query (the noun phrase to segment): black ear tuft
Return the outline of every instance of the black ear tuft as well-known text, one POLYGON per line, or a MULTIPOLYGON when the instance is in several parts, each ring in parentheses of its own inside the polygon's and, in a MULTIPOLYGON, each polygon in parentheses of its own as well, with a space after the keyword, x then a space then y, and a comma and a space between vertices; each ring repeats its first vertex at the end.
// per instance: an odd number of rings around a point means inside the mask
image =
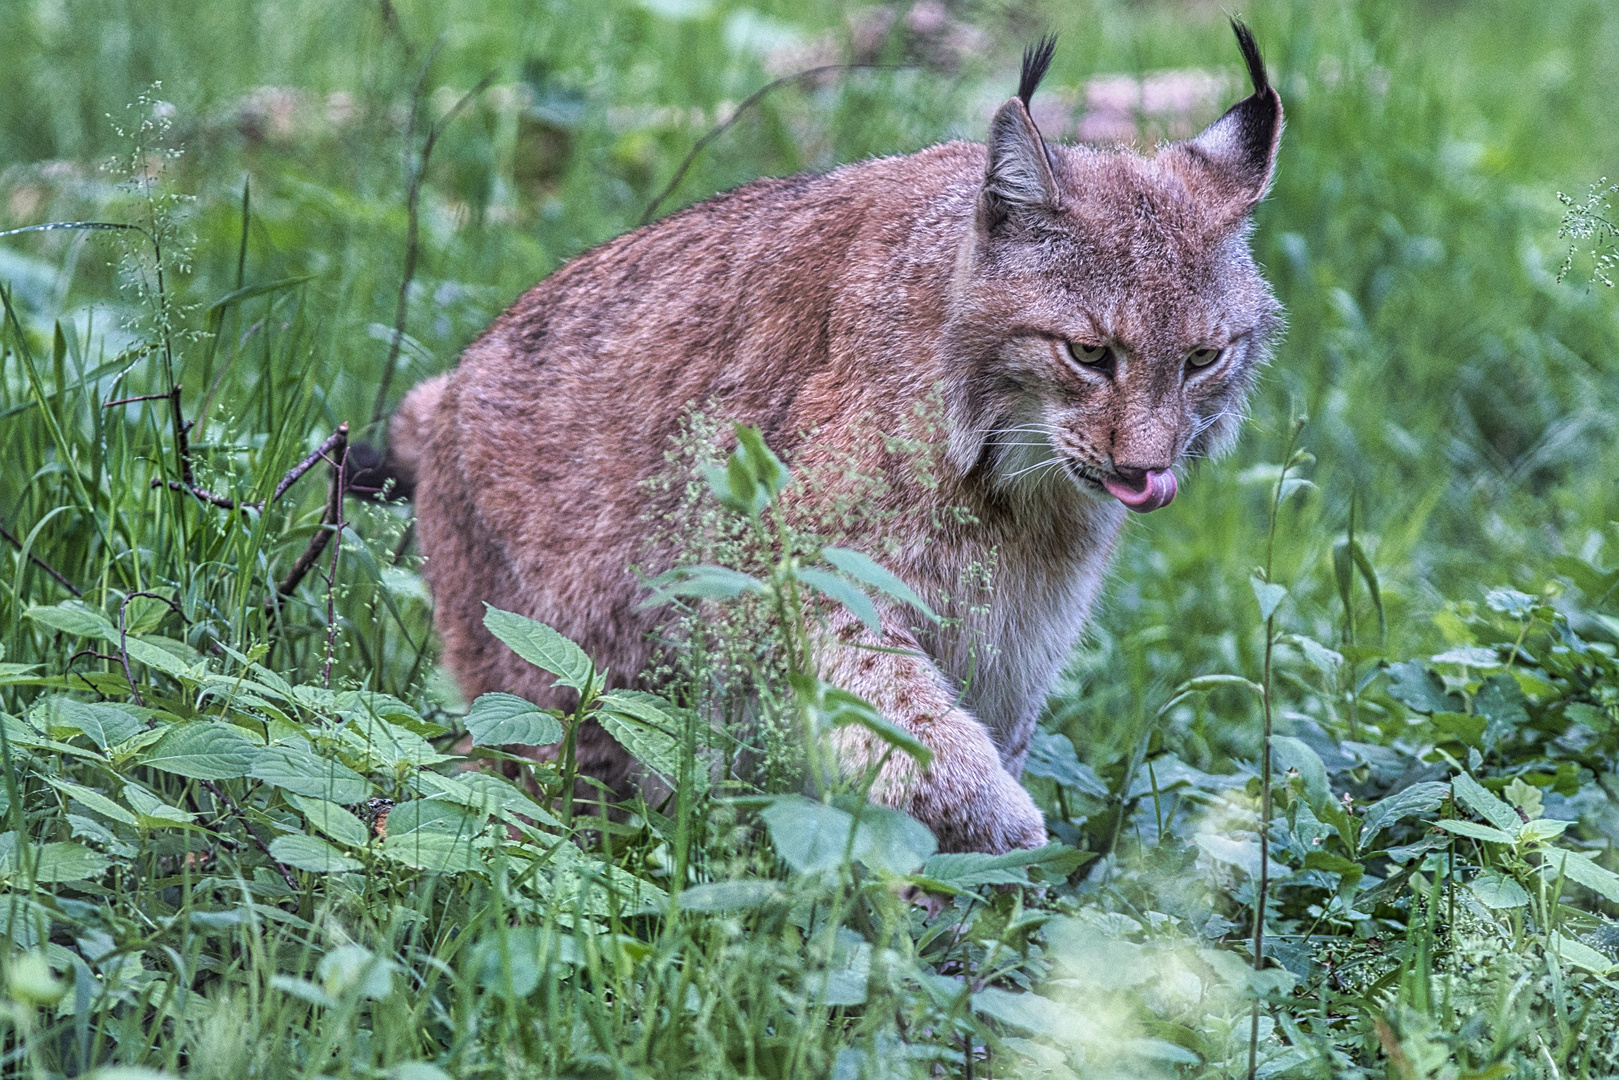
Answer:
POLYGON ((1251 30, 1238 18, 1234 17, 1229 21, 1236 36, 1256 95, 1264 95, 1270 87, 1262 56, 1251 30))
POLYGON ((1018 91, 1017 96, 1027 109, 1033 94, 1045 76, 1053 55, 1057 40, 1056 34, 1046 34, 1038 43, 1028 46, 1023 53, 1018 91))

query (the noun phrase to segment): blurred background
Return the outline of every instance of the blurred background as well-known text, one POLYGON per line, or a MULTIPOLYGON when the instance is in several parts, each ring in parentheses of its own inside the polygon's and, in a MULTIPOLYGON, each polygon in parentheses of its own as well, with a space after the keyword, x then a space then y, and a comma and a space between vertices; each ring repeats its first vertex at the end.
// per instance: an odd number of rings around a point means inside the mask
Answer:
MULTIPOLYGON (((571 256, 657 215, 749 180, 981 136, 991 110, 1014 90, 1019 51, 1045 30, 1062 35, 1036 114, 1049 138, 1152 143, 1192 133, 1247 91, 1223 7, 1201 2, 922 0, 884 5, 776 0, 546 0, 542 2, 21 0, 0 7, 0 231, 52 221, 140 222, 164 242, 166 304, 156 305, 151 246, 112 232, 58 231, 0 237, 0 276, 43 355, 58 338, 58 380, 106 397, 165 389, 146 343, 162 321, 204 474, 223 487, 269 483, 341 420, 366 429, 388 366, 384 413, 415 380, 447 367, 495 313, 571 256), (789 79, 753 102, 771 81, 825 65, 872 65, 789 79)), ((1198 466, 1173 508, 1132 523, 1103 612, 1052 712, 1099 767, 1118 755, 1177 681, 1210 670, 1252 670, 1263 642, 1247 580, 1265 545, 1269 493, 1296 418, 1314 462, 1279 517, 1275 576, 1293 590, 1283 618, 1324 642, 1374 624, 1369 593, 1341 608, 1330 553, 1353 525, 1381 583, 1392 656, 1445 647, 1447 619, 1501 584, 1560 595, 1579 586, 1558 574, 1556 559, 1618 563, 1619 307, 1588 252, 1603 239, 1562 236, 1566 195, 1582 206, 1601 177, 1619 177, 1619 7, 1597 0, 1527 3, 1445 0, 1265 0, 1245 8, 1283 96, 1288 120, 1274 193, 1258 212, 1253 242, 1289 313, 1290 331, 1255 399, 1253 420, 1232 460, 1198 466)), ((40 427, 22 416, 0 430, 0 510, 13 533, 26 534, 69 497, 40 427)), ((1253 725, 1213 725, 1208 704, 1180 710, 1161 737, 1201 768, 1253 752, 1253 725)), ((353 672, 404 694, 425 668, 358 634, 345 657, 353 672)), ((71 571, 89 524, 62 518, 39 530, 35 549, 71 571)), ((166 420, 128 406, 121 437, 137 458, 159 455, 166 420)), ((391 601, 426 608, 419 583, 388 566, 391 601)), ((6 416, 29 409, 22 369, 6 365, 6 416)), ((1580 614, 1583 632, 1619 638, 1600 615, 1580 614)))

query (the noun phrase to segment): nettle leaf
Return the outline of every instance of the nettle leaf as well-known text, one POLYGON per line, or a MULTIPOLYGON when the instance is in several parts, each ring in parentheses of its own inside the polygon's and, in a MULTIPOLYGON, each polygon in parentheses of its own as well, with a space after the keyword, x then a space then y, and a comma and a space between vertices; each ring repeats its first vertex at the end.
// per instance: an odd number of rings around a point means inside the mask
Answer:
POLYGON ((958 890, 967 890, 985 886, 1030 884, 1029 869, 1038 868, 1047 880, 1060 880, 1066 877, 1091 855, 1059 843, 1051 843, 1040 849, 1021 849, 995 855, 978 852, 934 854, 924 864, 919 877, 958 890))
POLYGON ((139 764, 195 779, 218 780, 245 777, 262 751, 227 722, 194 721, 174 725, 149 749, 138 757, 139 764))
POLYGON ((638 606, 642 609, 659 606, 675 598, 681 597, 722 600, 732 599, 744 593, 763 594, 766 590, 764 583, 750 575, 721 566, 702 564, 677 567, 653 578, 647 583, 653 593, 638 606))
POLYGON ((940 618, 922 598, 906 583, 896 575, 863 553, 852 549, 828 546, 821 550, 821 557, 840 571, 919 611, 936 623, 940 618))
POLYGON ((1559 877, 1564 877, 1585 887, 1614 902, 1619 904, 1619 876, 1600 866, 1587 856, 1574 852, 1561 849, 1552 849, 1544 852, 1540 872, 1549 883, 1555 884, 1559 877))
POLYGON ((1110 791, 1093 769, 1079 760, 1073 744, 1069 738, 1060 734, 1036 730, 1023 768, 1026 774, 1046 778, 1095 798, 1108 798, 1110 791))
POLYGON ((1315 750, 1296 737, 1276 735, 1272 740, 1273 756, 1284 770, 1296 770, 1303 781, 1307 800, 1312 806, 1318 808, 1333 798, 1324 763, 1315 750))
MULTIPOLYGON (((1212 860, 1237 867, 1252 877, 1258 878, 1260 869, 1260 846, 1258 841, 1238 841, 1217 834, 1201 833, 1194 838, 1199 848, 1212 860)), ((1279 880, 1291 875, 1291 868, 1272 859, 1268 863, 1268 877, 1272 880, 1279 880)))
POLYGON ((139 822, 134 814, 104 794, 78 784, 46 776, 46 781, 53 787, 89 809, 110 819, 131 826, 137 826, 139 822))
POLYGON ((561 725, 555 717, 531 702, 511 694, 494 692, 480 695, 462 721, 471 734, 473 746, 523 745, 528 746, 548 745, 561 741, 564 733, 561 725))
POLYGON ((1387 665, 1388 693, 1414 711, 1425 714, 1441 712, 1462 712, 1464 704, 1460 696, 1447 692, 1441 679, 1416 660, 1387 665))
POLYGON ((1434 823, 1436 826, 1451 833, 1489 842, 1507 844, 1514 843, 1514 835, 1486 825, 1463 820, 1441 820, 1434 823))
POLYGON ((683 910, 702 912, 723 912, 754 909, 785 898, 785 894, 775 882, 763 880, 739 880, 701 884, 689 887, 679 894, 679 905, 683 910))
POLYGON ((155 795, 136 784, 130 783, 125 785, 123 797, 140 817, 142 825, 149 827, 164 827, 190 823, 196 816, 192 813, 169 805, 155 795))
POLYGON ((367 829, 355 815, 329 801, 292 794, 289 798, 293 805, 302 813, 312 826, 338 842, 351 847, 364 847, 368 837, 367 829))
POLYGON ((314 873, 338 873, 362 869, 363 863, 345 854, 325 840, 305 834, 295 833, 277 837, 269 842, 269 851, 272 858, 281 863, 314 873))
POLYGON ((1407 817, 1436 810, 1450 793, 1449 785, 1436 781, 1414 784, 1369 806, 1365 812, 1358 847, 1364 851, 1383 829, 1407 817))
POLYGON ((1587 970, 1599 975, 1606 975, 1618 967, 1613 960, 1590 946, 1566 935, 1553 933, 1548 940, 1548 950, 1566 964, 1587 970))
POLYGON ((900 876, 918 871, 937 850, 937 839, 927 826, 899 810, 873 804, 861 808, 856 837, 856 857, 870 869, 900 876))
POLYGON ((1455 799, 1481 815, 1499 830, 1516 836, 1522 824, 1522 820, 1513 808, 1483 787, 1467 773, 1459 773, 1452 781, 1452 789, 1455 799))
POLYGON ((853 817, 845 811, 800 795, 779 796, 760 812, 776 850, 794 871, 804 874, 833 870, 844 864, 845 854, 849 849, 853 817))
POLYGON ((1273 615, 1287 595, 1287 589, 1280 584, 1267 582, 1254 574, 1249 580, 1259 606, 1261 620, 1269 620, 1273 615))
POLYGON ((431 873, 452 873, 487 870, 473 845, 471 836, 459 836, 424 828, 397 835, 390 830, 380 849, 385 856, 411 867, 431 873))
POLYGON ((338 730, 339 735, 349 747, 388 768, 397 768, 403 766, 421 767, 453 759, 453 755, 440 754, 422 737, 405 728, 391 724, 364 713, 354 713, 349 716, 338 730))
POLYGON ((44 699, 31 713, 31 718, 54 738, 69 738, 76 734, 84 734, 102 750, 123 742, 142 730, 141 720, 116 706, 82 702, 58 694, 44 699))
POLYGON ((1497 674, 1485 679, 1474 699, 1474 711, 1488 722, 1482 738, 1484 747, 1487 751, 1528 725, 1527 699, 1515 679, 1506 674, 1497 674))
POLYGON ((0 877, 11 879, 31 876, 36 883, 59 883, 96 879, 110 867, 111 860, 84 845, 74 842, 54 842, 36 846, 28 839, 19 844, 17 832, 0 834, 0 877))
POLYGON ((569 687, 583 694, 589 693, 593 676, 594 666, 588 655, 575 643, 551 627, 522 615, 496 608, 486 603, 485 626, 491 633, 525 660, 554 675, 558 684, 569 687))
MULTIPOLYGON (((637 760, 654 771, 672 779, 679 779, 682 746, 675 733, 678 729, 678 721, 627 691, 612 691, 602 698, 602 708, 593 716, 597 723, 637 760)), ((708 763, 699 758, 694 764, 691 780, 698 791, 705 791, 709 786, 708 763)))
POLYGON ((1479 874, 1468 886, 1473 895, 1485 906, 1495 910, 1504 910, 1527 906, 1530 897, 1518 882, 1498 871, 1491 870, 1479 874))
POLYGON ((27 618, 51 628, 75 637, 96 639, 117 638, 117 626, 101 611, 80 600, 68 600, 54 606, 31 606, 26 613, 27 618))
POLYGON ((393 807, 386 819, 385 831, 389 837, 400 837, 418 831, 430 831, 453 836, 472 838, 480 835, 489 815, 448 799, 430 797, 402 802, 393 807))
POLYGON ((840 604, 853 614, 875 635, 881 632, 880 616, 874 603, 864 591, 832 573, 811 567, 798 570, 797 575, 800 581, 810 586, 840 604))
POLYGON ((258 753, 249 772, 251 777, 296 795, 350 805, 361 802, 371 794, 371 784, 367 779, 338 761, 317 755, 295 742, 267 747, 258 753))

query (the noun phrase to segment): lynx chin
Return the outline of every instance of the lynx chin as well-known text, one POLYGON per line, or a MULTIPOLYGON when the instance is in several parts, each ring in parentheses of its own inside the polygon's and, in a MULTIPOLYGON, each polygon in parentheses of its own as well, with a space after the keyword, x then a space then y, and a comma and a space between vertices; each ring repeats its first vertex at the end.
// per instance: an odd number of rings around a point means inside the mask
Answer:
MULTIPOLYGON (((973 565, 994 564, 991 600, 940 630, 891 607, 874 635, 850 615, 832 615, 817 653, 822 676, 867 698, 934 751, 926 771, 901 754, 890 760, 872 795, 931 826, 944 850, 1002 851, 1045 843, 1044 819, 1018 781, 1043 699, 1085 624, 1124 519, 1171 503, 1184 460, 1218 454, 1234 440, 1249 389, 1281 325, 1281 310, 1249 251, 1250 214, 1270 184, 1284 116, 1250 31, 1232 22, 1255 91, 1194 138, 1152 152, 1047 144, 1027 108, 1053 54, 1050 38, 1025 54, 1019 91, 993 115, 985 145, 957 142, 817 174, 756 181, 582 254, 526 293, 465 351, 458 368, 415 386, 391 423, 390 463, 414 502, 446 660, 468 697, 497 689, 565 708, 568 695, 489 636, 482 623, 485 600, 557 626, 624 681, 646 668, 660 612, 638 610, 649 525, 647 478, 658 474, 690 404, 760 428, 771 447, 802 462, 832 452, 887 480, 886 498, 902 509, 967 508, 942 527, 887 537, 883 561, 926 598, 950 593, 973 565), (941 471, 928 486, 895 466, 874 430, 898 431, 922 402, 942 400, 941 471)), ((580 766, 617 788, 628 779, 629 759, 599 728, 580 732, 580 766)), ((839 753, 851 768, 877 759, 884 747, 854 727, 843 729, 839 753)))

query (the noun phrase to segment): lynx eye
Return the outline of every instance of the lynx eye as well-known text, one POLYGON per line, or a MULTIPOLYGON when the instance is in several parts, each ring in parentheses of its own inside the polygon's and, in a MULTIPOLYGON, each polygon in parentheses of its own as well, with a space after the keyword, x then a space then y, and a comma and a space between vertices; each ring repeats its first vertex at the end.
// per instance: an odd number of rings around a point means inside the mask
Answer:
POLYGON ((1192 351, 1188 354, 1186 362, 1189 367, 1196 369, 1206 368, 1219 359, 1224 350, 1211 348, 1200 348, 1192 351))
POLYGON ((1067 342, 1067 348, 1070 355, 1075 362, 1081 365, 1091 367, 1106 367, 1110 359, 1110 349, 1105 345, 1097 345, 1078 342, 1067 342))

